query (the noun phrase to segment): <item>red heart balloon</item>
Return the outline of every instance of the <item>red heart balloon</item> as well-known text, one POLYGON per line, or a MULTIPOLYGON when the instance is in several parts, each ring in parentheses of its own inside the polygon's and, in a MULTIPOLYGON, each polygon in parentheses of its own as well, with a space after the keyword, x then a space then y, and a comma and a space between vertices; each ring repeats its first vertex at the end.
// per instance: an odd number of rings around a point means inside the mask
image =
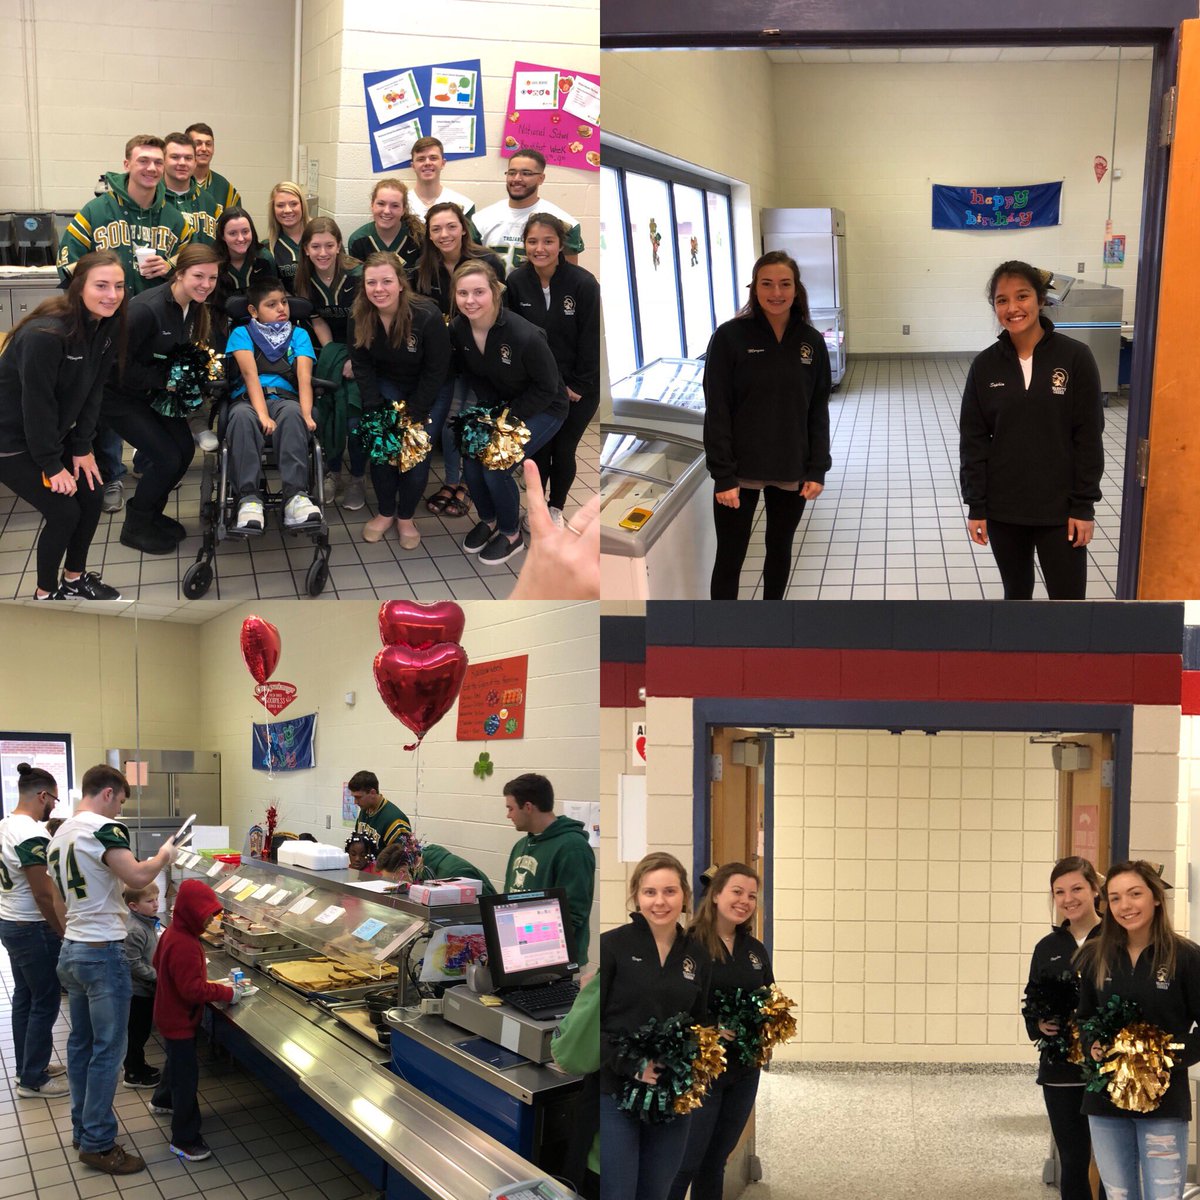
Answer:
POLYGON ((425 649, 401 645, 387 646, 378 652, 374 660, 374 675, 380 695, 390 712, 421 739, 452 707, 461 688, 468 663, 467 655, 460 645, 450 643, 442 643, 425 649))
POLYGON ((259 685, 265 683, 277 667, 281 651, 280 636, 275 626, 260 617, 252 615, 243 620, 240 637, 240 644, 243 657, 252 676, 259 685))
POLYGON ((394 600, 382 603, 379 613, 379 626, 382 643, 391 646, 405 645, 414 648, 426 648, 441 643, 460 643, 465 624, 465 614, 456 602, 423 603, 405 600, 394 600))

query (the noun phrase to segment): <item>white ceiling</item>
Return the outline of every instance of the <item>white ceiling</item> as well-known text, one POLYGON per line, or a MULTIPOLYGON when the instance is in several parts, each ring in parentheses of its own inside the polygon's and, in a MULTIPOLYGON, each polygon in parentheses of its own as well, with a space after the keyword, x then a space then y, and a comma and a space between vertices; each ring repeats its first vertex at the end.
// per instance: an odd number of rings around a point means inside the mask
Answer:
POLYGON ((1067 46, 1051 47, 967 47, 866 48, 846 49, 769 49, 765 52, 773 62, 783 64, 805 63, 809 64, 944 63, 1116 60, 1119 52, 1122 60, 1151 59, 1152 47, 1067 46))
POLYGON ((85 600, 53 601, 38 601, 31 599, 0 601, 6 606, 40 607, 52 612, 79 611, 102 617, 168 621, 181 623, 204 624, 245 601, 180 601, 146 602, 128 601, 98 602, 85 600))

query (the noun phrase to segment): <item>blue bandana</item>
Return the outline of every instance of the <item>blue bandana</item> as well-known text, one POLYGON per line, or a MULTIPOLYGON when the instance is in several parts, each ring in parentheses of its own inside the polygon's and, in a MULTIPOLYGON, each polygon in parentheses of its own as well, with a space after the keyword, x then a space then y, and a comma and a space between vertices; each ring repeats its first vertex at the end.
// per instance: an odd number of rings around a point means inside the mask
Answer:
POLYGON ((290 321, 263 323, 251 318, 248 327, 249 334, 254 345, 260 349, 269 362, 276 362, 284 357, 292 336, 293 326, 290 321))

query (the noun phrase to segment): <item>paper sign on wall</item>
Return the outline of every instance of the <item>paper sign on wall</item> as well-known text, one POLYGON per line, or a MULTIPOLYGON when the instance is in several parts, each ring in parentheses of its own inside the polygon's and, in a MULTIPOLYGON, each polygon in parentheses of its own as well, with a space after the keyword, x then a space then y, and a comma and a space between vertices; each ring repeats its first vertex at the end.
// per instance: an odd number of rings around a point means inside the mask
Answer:
POLYGON ((631 727, 631 735, 630 748, 631 764, 634 768, 646 766, 646 722, 634 722, 631 727))
POLYGON ((528 654, 472 664, 468 667, 458 700, 457 741, 520 739, 524 737, 528 654))
POLYGON ((618 780, 618 820, 617 824, 618 860, 624 862, 636 862, 646 855, 647 849, 647 804, 646 775, 619 775, 618 780))
POLYGON ((598 172, 600 165, 600 76, 572 70, 516 61, 514 66, 501 150, 502 157, 511 157, 523 149, 536 149, 544 155, 548 164, 598 172))
POLYGON ((600 840, 600 802, 574 801, 563 801, 562 806, 563 815, 581 822, 587 835, 589 844, 594 850, 599 848, 600 840))

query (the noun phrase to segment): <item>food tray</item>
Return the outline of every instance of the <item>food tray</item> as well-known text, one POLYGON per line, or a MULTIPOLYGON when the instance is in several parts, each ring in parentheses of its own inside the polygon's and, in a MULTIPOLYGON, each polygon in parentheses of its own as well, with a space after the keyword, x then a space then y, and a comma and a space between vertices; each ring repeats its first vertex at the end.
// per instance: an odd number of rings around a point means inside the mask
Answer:
POLYGON ((289 948, 296 945, 295 940, 276 930, 266 929, 254 932, 226 920, 224 927, 227 940, 235 941, 245 948, 263 950, 268 949, 289 948))
POLYGON ((228 956, 248 966, 264 969, 269 963, 288 960, 292 958, 308 956, 311 952, 302 947, 292 944, 285 948, 257 949, 242 946, 232 941, 227 941, 224 948, 228 956))
POLYGON ((327 1008, 330 1014, 341 1023, 376 1047, 390 1046, 390 1027, 385 1024, 377 1028, 370 1020, 366 1005, 350 1003, 332 1005, 327 1008), (381 1028, 387 1036, 387 1041, 382 1040, 378 1034, 381 1028))

